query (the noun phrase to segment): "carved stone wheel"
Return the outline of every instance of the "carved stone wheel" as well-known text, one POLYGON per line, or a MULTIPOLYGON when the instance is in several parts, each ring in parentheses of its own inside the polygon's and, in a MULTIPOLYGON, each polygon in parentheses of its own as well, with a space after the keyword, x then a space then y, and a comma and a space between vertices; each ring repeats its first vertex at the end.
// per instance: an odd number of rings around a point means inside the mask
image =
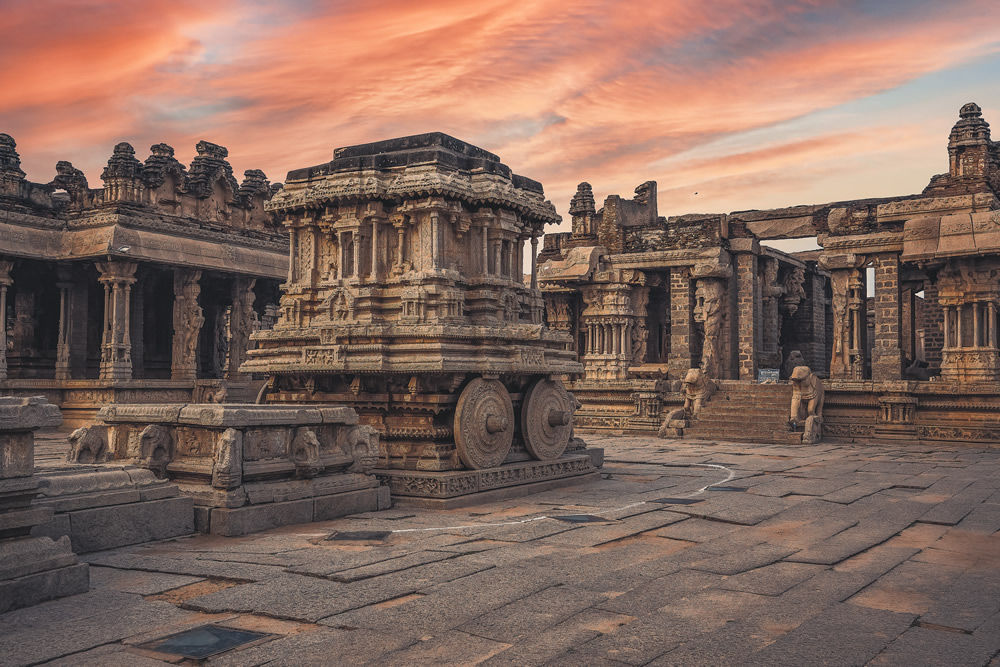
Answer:
POLYGON ((499 466, 508 454, 512 445, 514 430, 514 414, 511 399, 505 387, 499 380, 476 378, 469 383, 460 395, 455 412, 454 433, 458 454, 465 465, 473 470, 499 466))
POLYGON ((561 381, 542 378, 537 381, 526 393, 521 412, 522 433, 526 447, 533 457, 540 460, 549 460, 558 458, 564 451, 568 444, 572 429, 573 404, 561 381))

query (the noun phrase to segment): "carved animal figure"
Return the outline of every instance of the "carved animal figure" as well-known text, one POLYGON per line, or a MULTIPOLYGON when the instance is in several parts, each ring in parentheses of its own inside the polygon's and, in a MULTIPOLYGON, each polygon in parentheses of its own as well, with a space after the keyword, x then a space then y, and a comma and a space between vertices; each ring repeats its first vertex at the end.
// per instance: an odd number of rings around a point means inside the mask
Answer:
POLYGON ((798 428, 799 423, 804 423, 803 444, 813 444, 820 440, 822 428, 822 414, 824 399, 824 389, 821 381, 811 370, 808 366, 798 366, 793 371, 790 377, 793 388, 789 426, 794 430, 798 428))
POLYGON ((145 427, 140 435, 139 458, 139 465, 151 470, 160 478, 164 478, 166 474, 166 467, 173 460, 174 446, 170 433, 165 427, 153 424, 145 427))
POLYGON ((789 378, 796 367, 806 365, 806 361, 800 350, 792 350, 782 367, 782 374, 786 379, 789 378))
POLYGON ((102 427, 92 426, 78 428, 71 433, 68 438, 70 447, 66 458, 67 462, 85 464, 106 462, 111 459, 111 454, 108 450, 106 429, 102 427))
POLYGON ((700 368, 691 368, 687 373, 683 381, 684 391, 685 391, 684 414, 689 417, 695 417, 714 392, 716 388, 715 383, 711 381, 700 368))
POLYGON ((351 428, 346 435, 344 449, 346 454, 355 459, 348 469, 351 472, 362 473, 368 472, 376 466, 379 453, 379 438, 377 430, 373 426, 359 425, 351 428))
POLYGON ((316 476, 322 471, 323 467, 320 462, 320 443, 315 431, 306 427, 299 427, 291 443, 291 459, 295 463, 297 476, 303 478, 311 478, 316 476))

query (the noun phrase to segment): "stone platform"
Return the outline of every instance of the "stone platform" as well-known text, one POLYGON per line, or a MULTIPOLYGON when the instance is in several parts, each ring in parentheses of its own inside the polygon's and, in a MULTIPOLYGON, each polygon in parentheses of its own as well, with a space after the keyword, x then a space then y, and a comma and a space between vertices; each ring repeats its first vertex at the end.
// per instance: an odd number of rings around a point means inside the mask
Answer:
POLYGON ((76 456, 128 463, 151 470, 175 483, 181 494, 194 502, 194 529, 220 535, 240 535, 285 525, 331 519, 347 514, 389 508, 389 491, 367 472, 375 465, 379 440, 373 428, 359 425, 357 413, 343 406, 318 406, 231 404, 176 404, 168 405, 112 405, 100 411, 97 424, 75 439, 76 456))
POLYGON ((195 531, 193 499, 181 495, 177 485, 155 477, 152 471, 132 466, 70 466, 57 470, 48 470, 39 475, 41 493, 33 505, 54 510, 53 521, 34 527, 31 534, 57 539, 67 535, 75 552, 85 553, 188 535, 195 531))
POLYGON ((559 459, 548 461, 529 461, 504 465, 496 468, 442 472, 389 469, 375 469, 374 473, 388 482, 393 498, 406 504, 423 507, 445 509, 489 502, 533 493, 599 479, 598 469, 603 463, 603 450, 591 448, 582 453, 566 453, 559 459))

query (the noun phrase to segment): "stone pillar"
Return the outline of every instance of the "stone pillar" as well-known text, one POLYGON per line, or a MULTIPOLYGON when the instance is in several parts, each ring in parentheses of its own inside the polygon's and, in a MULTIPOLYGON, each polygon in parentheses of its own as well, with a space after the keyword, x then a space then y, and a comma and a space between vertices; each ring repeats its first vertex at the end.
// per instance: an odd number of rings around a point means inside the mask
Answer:
MULTIPOLYGON (((755 381, 757 377, 757 357, 762 345, 761 308, 761 286, 757 278, 758 256, 750 252, 741 252, 736 255, 737 317, 738 321, 738 358, 739 380, 755 381)), ((732 242, 742 241, 745 239, 733 239, 732 242)))
POLYGON ((531 236, 531 281, 530 286, 532 290, 536 290, 538 288, 537 283, 537 256, 538 238, 535 236, 531 236))
POLYGON ((133 378, 145 378, 144 319, 145 300, 141 281, 136 284, 135 293, 131 301, 131 318, 130 327, 131 351, 133 378))
POLYGON ((291 226, 292 220, 290 219, 285 222, 288 227, 289 237, 289 270, 287 282, 290 286, 297 281, 297 269, 298 229, 291 226))
POLYGON ((172 352, 171 379, 189 381, 194 381, 197 377, 197 359, 196 355, 200 330, 205 321, 202 310, 198 303, 201 272, 178 269, 174 271, 173 341, 172 352))
POLYGON ((130 308, 131 286, 135 281, 134 275, 137 267, 136 262, 118 261, 97 262, 97 267, 100 273, 99 279, 105 289, 105 305, 100 379, 114 381, 132 379, 130 323, 130 308))
POLYGON ((524 283, 523 261, 524 247, 527 236, 519 236, 517 244, 517 254, 513 259, 514 269, 516 273, 516 282, 523 285, 524 283))
POLYGON ((13 262, 0 260, 0 380, 7 379, 7 361, 6 357, 7 347, 7 333, 6 329, 7 321, 7 295, 8 289, 12 282, 10 272, 13 266, 13 262))
POLYGON ((40 397, 26 398, 0 397, 0 613, 61 597, 89 591, 89 569, 87 564, 80 564, 70 545, 70 537, 64 536, 57 541, 47 537, 31 537, 30 532, 35 526, 52 521, 52 508, 32 507, 31 502, 38 492, 39 481, 34 477, 34 452, 33 431, 43 426, 58 426, 62 421, 58 409, 40 397))
POLYGON ((811 309, 812 334, 807 359, 811 367, 821 372, 827 370, 828 359, 826 355, 827 330, 826 325, 826 282, 824 276, 818 273, 811 274, 809 297, 809 305, 811 309))
POLYGON ((899 256, 891 252, 875 255, 875 338, 872 350, 872 379, 876 381, 883 380, 897 380, 902 378, 901 311, 901 288, 899 278, 899 256))
POLYGON ((250 335, 253 329, 253 305, 255 300, 254 287, 257 279, 240 276, 233 278, 232 293, 232 305, 229 321, 229 359, 225 377, 230 380, 238 380, 243 378, 238 369, 246 359, 247 353, 250 343, 250 335))
POLYGON ((670 268, 670 352, 668 356, 668 372, 671 378, 682 379, 686 373, 692 366, 691 339, 692 325, 693 289, 689 268, 670 268))
POLYGON ((66 267, 57 267, 57 274, 58 281, 56 284, 59 291, 60 299, 57 345, 57 354, 55 370, 55 380, 68 380, 72 378, 71 359, 71 347, 70 342, 72 334, 73 322, 70 311, 72 290, 73 286, 70 270, 66 267))

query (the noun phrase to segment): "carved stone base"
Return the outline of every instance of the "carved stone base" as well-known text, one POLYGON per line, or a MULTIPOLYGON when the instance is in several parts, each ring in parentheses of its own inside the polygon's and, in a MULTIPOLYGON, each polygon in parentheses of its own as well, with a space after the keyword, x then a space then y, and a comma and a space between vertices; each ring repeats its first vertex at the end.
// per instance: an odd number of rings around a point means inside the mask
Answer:
POLYGON ((50 600, 89 591, 89 566, 79 562, 72 550, 68 536, 56 542, 46 537, 28 537, 0 543, 0 562, 5 564, 0 570, 0 613, 33 605, 50 600))
POLYGON ((35 506, 52 509, 55 513, 52 521, 32 528, 32 535, 58 538, 68 536, 76 553, 84 553, 188 535, 194 531, 192 499, 181 496, 177 485, 156 478, 151 471, 133 467, 107 467, 88 466, 39 474, 41 494, 34 502, 35 506))
MULTIPOLYGON (((532 461, 509 464, 487 469, 440 472, 413 471, 388 469, 374 470, 375 474, 388 482, 393 497, 406 501, 421 499, 442 501, 466 496, 469 504, 487 501, 491 498, 476 495, 503 489, 518 489, 513 495, 527 495, 544 489, 536 487, 536 483, 578 478, 593 479, 597 477, 597 469, 603 462, 603 449, 588 449, 582 454, 578 453, 568 454, 554 461, 532 461)), ((455 506, 438 503, 434 507, 455 506)))

